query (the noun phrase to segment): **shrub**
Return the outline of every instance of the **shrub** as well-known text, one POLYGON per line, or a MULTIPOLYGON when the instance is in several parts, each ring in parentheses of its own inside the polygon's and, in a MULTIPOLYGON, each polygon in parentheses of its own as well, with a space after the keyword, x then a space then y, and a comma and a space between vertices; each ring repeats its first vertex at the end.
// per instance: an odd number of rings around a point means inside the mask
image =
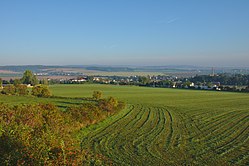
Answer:
POLYGON ((29 91, 28 90, 27 85, 22 84, 18 84, 14 87, 17 89, 15 89, 17 94, 20 95, 28 95, 29 91))
MULTIPOLYGON (((81 149, 79 140, 76 138, 76 134, 82 127, 99 121, 105 118, 108 112, 102 110, 100 106, 96 103, 92 102, 90 103, 85 103, 81 105, 73 106, 69 107, 65 113, 52 104, 43 104, 21 105, 11 106, 1 103, 0 104, 0 165, 88 165, 93 164, 108 165, 112 165, 110 161, 103 156, 90 154, 92 153, 81 149)), ((116 107, 119 107, 120 102, 113 98, 105 99, 103 104, 109 104, 116 107)))
POLYGON ((1 124, 0 145, 0 165, 70 165, 69 160, 74 158, 79 164, 82 160, 81 153, 78 147, 73 145, 77 145, 77 140, 69 134, 76 131, 73 127, 72 123, 74 123, 52 104, 26 105, 19 105, 12 107, 4 104, 0 104, 0 120, 1 124), (73 152, 77 152, 76 156, 73 156, 73 152))
POLYGON ((47 86, 43 85, 37 85, 33 87, 32 90, 32 95, 39 97, 50 97, 51 95, 51 93, 47 86))
POLYGON ((11 85, 7 85, 3 87, 2 94, 13 95, 14 95, 16 90, 14 85, 10 84, 11 85))
POLYGON ((97 100, 101 99, 102 95, 102 92, 100 91, 93 91, 93 99, 97 100))
POLYGON ((100 100, 99 103, 100 108, 106 111, 110 114, 112 114, 125 108, 125 103, 123 102, 118 101, 118 100, 113 97, 108 97, 110 98, 100 100))

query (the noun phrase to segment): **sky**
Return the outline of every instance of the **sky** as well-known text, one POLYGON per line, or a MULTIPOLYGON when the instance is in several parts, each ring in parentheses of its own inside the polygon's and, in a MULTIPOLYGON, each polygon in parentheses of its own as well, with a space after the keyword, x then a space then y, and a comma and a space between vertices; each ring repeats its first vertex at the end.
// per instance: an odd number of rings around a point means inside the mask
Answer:
POLYGON ((107 65, 134 65, 141 66, 184 65, 209 66, 224 66, 249 67, 249 0, 149 0, 20 0, 0 0, 0 65, 107 65))

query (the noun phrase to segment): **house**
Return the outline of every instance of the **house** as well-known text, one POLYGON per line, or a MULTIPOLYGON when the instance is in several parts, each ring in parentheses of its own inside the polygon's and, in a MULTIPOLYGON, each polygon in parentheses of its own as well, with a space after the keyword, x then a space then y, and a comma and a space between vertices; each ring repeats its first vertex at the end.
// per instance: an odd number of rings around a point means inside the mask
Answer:
POLYGON ((192 87, 196 86, 195 85, 192 81, 189 86, 192 87))
POLYGON ((221 85, 220 82, 212 82, 212 85, 218 87, 221 85))
POLYGON ((34 87, 30 84, 29 84, 26 86, 31 88, 34 87))
POLYGON ((176 88, 177 87, 176 82, 173 82, 172 87, 172 88, 176 88))
POLYGON ((96 77, 95 78, 94 76, 93 81, 100 81, 100 78, 96 77))
POLYGON ((81 79, 70 79, 72 83, 73 82, 85 82, 87 80, 83 78, 79 78, 81 79))

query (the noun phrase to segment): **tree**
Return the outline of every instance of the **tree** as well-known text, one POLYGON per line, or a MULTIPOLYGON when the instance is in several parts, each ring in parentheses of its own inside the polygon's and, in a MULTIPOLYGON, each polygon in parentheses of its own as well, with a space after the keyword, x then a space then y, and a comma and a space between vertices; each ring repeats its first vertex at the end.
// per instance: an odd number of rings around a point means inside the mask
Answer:
POLYGON ((100 100, 99 104, 101 109, 102 108, 104 111, 105 109, 108 113, 112 113, 115 112, 119 104, 118 100, 113 97, 109 97, 109 98, 101 100, 100 100))
POLYGON ((51 93, 48 87, 44 85, 37 85, 33 87, 32 90, 32 95, 39 97, 50 97, 51 95, 51 93))
POLYGON ((9 85, 7 85, 3 87, 2 93, 5 94, 10 95, 14 95, 15 93, 15 86, 11 84, 9 85))
POLYGON ((98 100, 102 97, 102 92, 100 91, 94 91, 93 93, 93 97, 92 95, 93 99, 98 100))
POLYGON ((172 85, 172 81, 168 80, 163 80, 162 82, 163 86, 168 86, 172 85))
POLYGON ((88 82, 92 83, 94 79, 94 77, 92 76, 88 76, 87 78, 88 82))
POLYGON ((28 90, 27 85, 22 84, 18 84, 14 87, 17 89, 15 89, 17 94, 20 95, 28 95, 29 91, 28 90))
POLYGON ((42 81, 41 79, 41 84, 48 85, 49 85, 48 79, 43 79, 42 81))
POLYGON ((14 80, 11 78, 9 81, 10 84, 14 84, 14 80))
POLYGON ((3 82, 1 78, 0 79, 0 89, 2 86, 3 82))
POLYGON ((139 77, 139 82, 143 84, 144 85, 148 84, 150 80, 148 77, 142 76, 143 77, 139 77))
POLYGON ((7 80, 2 80, 2 84, 9 84, 11 83, 7 80))
POLYGON ((186 87, 186 86, 189 87, 191 83, 188 79, 187 81, 183 83, 183 86, 186 87))
POLYGON ((207 85, 210 89, 212 87, 212 83, 210 82, 208 82, 207 85))
POLYGON ((21 77, 21 81, 24 85, 25 84, 37 85, 38 83, 38 81, 36 77, 32 72, 33 71, 27 70, 24 72, 22 79, 21 77))
POLYGON ((249 84, 248 86, 242 89, 240 90, 244 92, 249 92, 249 84))
POLYGON ((21 84, 21 80, 19 79, 15 79, 13 82, 14 86, 21 84))

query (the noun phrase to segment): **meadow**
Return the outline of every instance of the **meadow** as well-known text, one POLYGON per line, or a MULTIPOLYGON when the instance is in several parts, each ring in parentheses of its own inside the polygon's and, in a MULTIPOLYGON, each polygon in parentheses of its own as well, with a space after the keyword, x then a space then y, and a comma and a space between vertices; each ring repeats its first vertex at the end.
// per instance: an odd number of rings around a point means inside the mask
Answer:
POLYGON ((94 85, 54 85, 50 87, 55 96, 74 97, 91 97, 92 91, 97 90, 102 91, 105 96, 113 96, 127 103, 127 108, 116 115, 112 116, 101 122, 84 129, 79 133, 79 137, 82 141, 81 145, 83 149, 88 149, 97 154, 104 155, 114 162, 114 165, 235 165, 249 165, 249 95, 242 93, 216 92, 210 91, 187 90, 156 88, 152 88, 128 86, 94 85))
POLYGON ((78 105, 82 103, 87 102, 81 98, 66 98, 68 97, 63 98, 59 97, 51 98, 39 98, 32 96, 16 96, 4 95, 0 95, 0 103, 8 104, 12 105, 25 104, 32 104, 41 103, 43 104, 52 103, 54 104, 63 110, 65 108, 69 106, 78 105))

